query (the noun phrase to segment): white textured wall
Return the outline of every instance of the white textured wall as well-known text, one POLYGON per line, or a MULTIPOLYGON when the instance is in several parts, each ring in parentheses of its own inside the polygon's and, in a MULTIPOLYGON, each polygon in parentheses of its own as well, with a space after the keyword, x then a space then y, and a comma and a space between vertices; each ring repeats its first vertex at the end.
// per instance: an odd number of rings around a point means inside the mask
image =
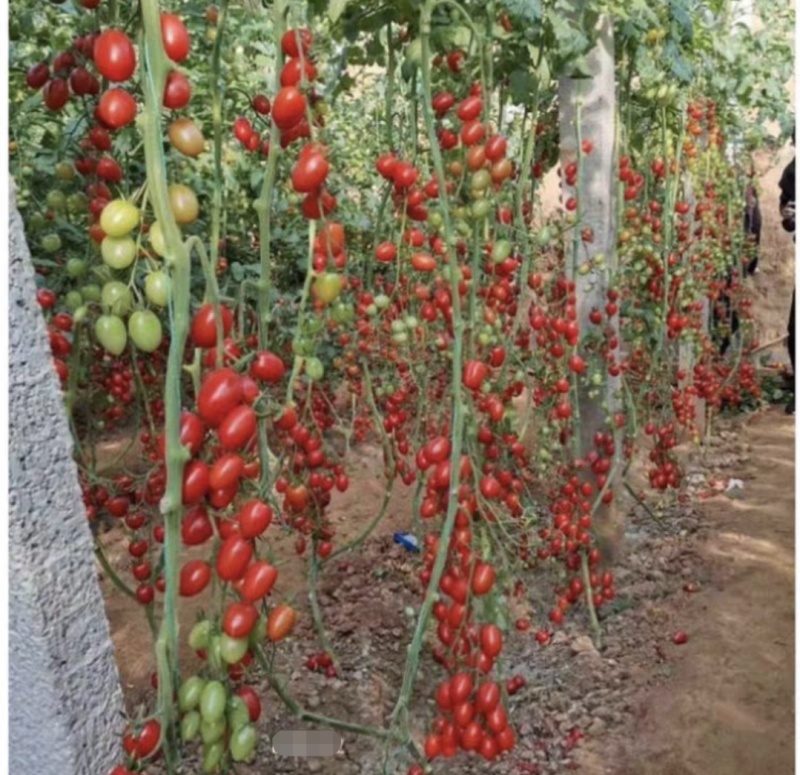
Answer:
POLYGON ((37 303, 33 267, 12 190, 10 206, 9 287, 10 429, 9 599, 10 775, 106 775, 121 756, 120 734, 124 721, 121 689, 101 593, 98 586, 91 537, 81 497, 76 466, 71 455, 72 444, 57 377, 53 368, 44 319, 37 303))

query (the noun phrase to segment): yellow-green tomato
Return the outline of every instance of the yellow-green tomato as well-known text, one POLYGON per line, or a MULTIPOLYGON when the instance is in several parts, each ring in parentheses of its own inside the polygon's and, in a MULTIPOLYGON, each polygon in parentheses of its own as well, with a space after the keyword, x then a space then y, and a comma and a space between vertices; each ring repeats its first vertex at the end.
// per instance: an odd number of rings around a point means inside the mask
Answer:
POLYGON ((195 194, 189 187, 182 184, 171 184, 168 189, 170 207, 177 223, 181 225, 186 225, 190 224, 196 220, 199 214, 199 203, 195 194))
POLYGON ((212 721, 201 720, 200 729, 200 734, 204 744, 209 745, 218 741, 222 740, 226 729, 226 723, 224 718, 212 721))
POLYGON ((222 741, 218 741, 204 747, 202 767, 204 773, 215 773, 219 771, 222 762, 225 749, 224 745, 222 741))
POLYGON ((140 214, 139 209, 129 201, 121 199, 117 199, 109 202, 102 211, 99 224, 105 235, 113 237, 123 237, 129 234, 139 224, 140 214))
POLYGON ((136 244, 134 240, 128 236, 118 238, 106 236, 101 243, 101 254, 104 262, 113 269, 120 270, 130 267, 133 263, 136 256, 136 244))
MULTIPOLYGON (((131 311, 133 303, 133 297, 131 291, 125 283, 118 281, 108 281, 103 287, 100 301, 104 309, 116 315, 126 315, 131 311)), ((84 297, 86 298, 85 288, 84 290, 84 297)))
POLYGON ((141 351, 149 353, 154 352, 162 342, 162 325, 158 317, 151 310, 138 310, 130 316, 128 323, 128 333, 135 346, 141 351))
POLYGON ((481 169, 473 173, 470 182, 470 188, 476 192, 482 192, 489 188, 491 181, 491 177, 489 171, 485 169, 481 169))
POLYGON ((235 664, 241 660, 248 651, 249 643, 247 638, 232 638, 228 635, 223 633, 220 638, 220 655, 223 661, 229 665, 235 664))
POLYGON ((211 631, 211 622, 207 620, 201 620, 193 626, 189 634, 188 642, 191 648, 196 651, 205 649, 208 647, 211 631))
POLYGON ((149 303, 155 306, 164 307, 168 304, 169 296, 169 279, 167 273, 158 269, 148 274, 145 279, 145 294, 149 303))
POLYGON ((95 324, 95 334, 98 341, 104 348, 108 352, 116 356, 120 355, 124 351, 127 340, 127 334, 125 325, 121 318, 116 315, 102 315, 97 320, 95 324))
POLYGON ((254 725, 248 724, 234 731, 229 740, 229 748, 234 762, 242 762, 247 760, 251 757, 255 750, 257 742, 257 732, 254 725))
POLYGON ((201 715, 205 721, 217 721, 223 717, 226 709, 227 699, 226 691, 224 686, 220 681, 212 680, 207 683, 203 689, 200 700, 200 711, 201 715))
POLYGON ((74 178, 75 174, 74 168, 70 163, 62 161, 55 166, 55 174, 58 179, 62 181, 69 182, 74 178))
POLYGON ((180 711, 185 713, 195 709, 198 705, 206 682, 200 676, 191 676, 184 681, 179 688, 178 701, 180 711))
POLYGON ((313 283, 313 290, 314 296, 325 304, 329 304, 338 298, 342 290, 344 282, 343 278, 338 274, 330 272, 326 272, 317 276, 313 283))
POLYGON ((195 709, 185 714, 181 720, 181 738, 183 742, 187 743, 197 738, 200 731, 201 723, 201 716, 195 709))

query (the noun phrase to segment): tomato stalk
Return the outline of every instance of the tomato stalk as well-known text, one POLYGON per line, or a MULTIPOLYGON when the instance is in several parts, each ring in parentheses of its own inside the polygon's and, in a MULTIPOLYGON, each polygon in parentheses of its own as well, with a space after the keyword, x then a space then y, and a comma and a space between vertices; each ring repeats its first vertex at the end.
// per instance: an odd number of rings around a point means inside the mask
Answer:
POLYGON ((137 390, 142 397, 142 403, 144 406, 149 430, 154 439, 157 435, 157 431, 150 407, 148 395, 146 387, 141 377, 138 360, 136 356, 136 352, 135 347, 131 347, 131 368, 136 386, 137 390))
MULTIPOLYGON (((271 213, 272 198, 276 180, 280 137, 279 130, 273 121, 270 134, 267 169, 260 194, 253 206, 258 216, 259 230, 260 273, 257 285, 258 339, 260 349, 267 349, 269 342, 268 328, 272 319, 271 308, 271 213)), ((258 444, 261 463, 259 479, 259 492, 262 497, 266 495, 270 485, 270 464, 271 454, 268 437, 268 418, 260 416, 258 420, 258 444)), ((273 82, 274 94, 280 89, 280 73, 283 63, 283 57, 280 42, 284 31, 287 8, 286 0, 275 0, 273 11, 273 35, 276 45, 276 58, 273 82)))
POLYGON ((221 50, 228 8, 228 0, 222 0, 219 8, 216 29, 216 37, 212 53, 211 72, 211 97, 212 119, 214 142, 214 188, 211 233, 211 263, 214 273, 218 265, 222 212, 225 205, 225 186, 222 170, 222 131, 224 96, 220 91, 221 71, 221 50))
POLYGON ((166 462, 167 479, 166 492, 161 504, 165 527, 164 548, 165 579, 164 610, 156 645, 158 681, 158 711, 163 732, 163 748, 167 772, 174 773, 177 754, 177 735, 174 693, 179 677, 178 625, 177 607, 183 470, 189 454, 180 442, 181 384, 182 365, 189 324, 191 264, 189 247, 182 242, 181 234, 169 204, 161 122, 161 109, 165 83, 170 67, 163 46, 158 0, 141 0, 143 27, 142 33, 144 110, 140 120, 143 137, 147 177, 154 213, 162 228, 165 242, 165 263, 170 275, 169 313, 171 334, 164 394, 165 408, 166 462))
POLYGON ((343 554, 351 551, 364 543, 384 517, 389 505, 393 485, 396 479, 396 466, 390 440, 383 426, 380 413, 375 401, 371 376, 366 362, 362 362, 362 370, 364 377, 364 385, 368 401, 375 417, 375 425, 380 431, 386 463, 388 467, 387 474, 387 481, 381 506, 376 516, 358 536, 358 537, 346 545, 333 552, 324 560, 324 564, 343 554))
POLYGON ((393 728, 402 718, 404 730, 408 730, 408 707, 418 667, 421 648, 447 558, 458 505, 458 494, 465 419, 465 408, 462 397, 462 370, 464 331, 459 290, 459 274, 453 249, 455 245, 449 207, 444 195, 447 190, 443 159, 436 135, 431 97, 432 92, 430 62, 431 58, 430 43, 433 11, 442 0, 427 0, 421 10, 420 34, 422 53, 423 112, 439 188, 442 193, 442 212, 445 230, 446 249, 451 252, 451 261, 448 267, 451 287, 453 320, 452 375, 452 403, 451 458, 452 462, 449 486, 450 495, 437 553, 431 572, 431 576, 418 617, 412 641, 409 646, 400 694, 391 716, 393 728))
POLYGON ((395 55, 392 38, 392 24, 390 19, 386 24, 387 44, 386 86, 385 95, 385 118, 386 144, 387 150, 393 150, 393 113, 394 91, 395 69, 395 55))

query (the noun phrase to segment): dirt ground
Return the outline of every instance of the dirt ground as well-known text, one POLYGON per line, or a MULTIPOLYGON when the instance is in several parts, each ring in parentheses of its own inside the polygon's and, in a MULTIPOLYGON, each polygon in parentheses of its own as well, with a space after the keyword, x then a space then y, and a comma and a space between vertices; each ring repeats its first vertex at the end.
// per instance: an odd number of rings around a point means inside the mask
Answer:
POLYGON ((753 775, 794 772, 794 448, 794 422, 775 409, 753 419, 742 431, 741 440, 752 448, 747 458, 725 474, 743 480, 745 486, 742 498, 734 501, 722 494, 704 502, 701 511, 709 536, 698 545, 699 559, 710 575, 701 592, 674 608, 680 627, 689 633, 689 643, 669 651, 671 674, 664 684, 635 693, 636 715, 615 734, 592 745, 581 758, 581 770, 589 775, 753 775))

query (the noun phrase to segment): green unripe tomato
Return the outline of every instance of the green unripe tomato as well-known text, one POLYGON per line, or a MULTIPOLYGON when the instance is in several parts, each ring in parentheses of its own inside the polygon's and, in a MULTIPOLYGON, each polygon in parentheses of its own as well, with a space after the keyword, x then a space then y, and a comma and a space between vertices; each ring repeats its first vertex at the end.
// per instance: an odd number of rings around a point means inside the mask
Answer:
POLYGON ((169 299, 169 278, 166 272, 159 270, 148 273, 145 279, 145 295, 149 303, 155 306, 163 307, 167 306, 169 299))
POLYGON ((200 731, 201 721, 201 716, 195 709, 185 714, 181 720, 181 726, 180 730, 181 738, 184 743, 190 742, 197 738, 200 731))
POLYGON ((437 211, 429 213, 428 219, 428 223, 434 230, 438 230, 442 228, 444 222, 442 214, 437 211))
POLYGON ((492 251, 492 259, 494 263, 500 263, 506 260, 511 255, 512 245, 510 241, 506 239, 500 239, 495 242, 492 251))
POLYGON ((64 300, 65 301, 65 305, 69 311, 74 313, 77 309, 83 305, 83 298, 81 293, 75 289, 67 293, 64 300))
POLYGON ((87 264, 85 260, 77 258, 70 258, 65 265, 65 270, 68 276, 74 279, 77 279, 83 276, 86 272, 87 268, 87 264))
POLYGON ((204 746, 202 768, 204 773, 215 773, 219 771, 223 758, 225 750, 224 744, 221 740, 207 746, 204 746))
POLYGON ((235 664, 243 658, 247 652, 249 647, 249 642, 247 638, 233 638, 224 633, 220 637, 220 655, 222 659, 226 664, 231 665, 235 664))
POLYGON ((213 721, 201 720, 200 729, 201 738, 204 744, 209 745, 221 740, 224 736, 226 728, 226 723, 224 717, 213 721))
POLYGON ((305 333, 312 337, 321 332, 324 328, 324 321, 319 317, 314 317, 307 320, 304 324, 305 333))
POLYGON ((233 732, 250 723, 249 708, 242 698, 236 695, 232 695, 229 700, 228 704, 227 713, 228 726, 233 732))
POLYGON ((48 208, 55 211, 62 211, 66 208, 67 202, 67 197, 61 190, 55 189, 48 192, 45 200, 48 208))
MULTIPOLYGON (((100 300, 104 310, 108 311, 116 315, 126 315, 131 311, 133 304, 133 296, 126 284, 119 281, 109 281, 104 284, 100 300)), ((86 297, 86 293, 84 288, 84 297, 86 297)))
POLYGON ((73 323, 76 327, 81 324, 85 321, 88 316, 89 312, 88 307, 83 305, 76 308, 73 314, 73 323))
POLYGON ((99 224, 105 235, 113 237, 123 237, 129 234, 139 224, 140 216, 139 209, 130 202, 122 199, 117 199, 109 202, 102 211, 99 224))
POLYGON ((320 359, 315 357, 308 357, 305 362, 305 372, 312 381, 319 382, 323 378, 325 371, 324 366, 320 359))
POLYGON ((78 215, 86 210, 88 199, 82 192, 75 192, 68 197, 66 206, 69 214, 78 215))
POLYGON ((104 348, 108 352, 115 356, 119 356, 124 350, 127 343, 127 334, 125 325, 121 318, 116 315, 102 315, 97 320, 95 324, 95 334, 98 341, 104 348))
POLYGON ((141 351, 149 353, 154 352, 162 342, 162 325, 158 317, 151 310, 138 310, 131 315, 128 322, 128 333, 135 346, 141 351))
POLYGON ((42 213, 36 212, 27 219, 27 225, 30 231, 35 231, 40 229, 44 227, 47 221, 42 213))
POLYGON ((101 288, 96 284, 92 283, 84 286, 80 289, 80 291, 85 301, 93 303, 101 302, 102 294, 101 288))
POLYGON ((482 192, 488 189, 491 184, 491 176, 488 170, 484 169, 480 169, 473 174, 470 180, 470 187, 473 192, 482 192))
POLYGON ((340 324, 347 324, 351 322, 355 319, 355 312, 352 304, 338 303, 331 309, 331 316, 334 321, 340 324))
POLYGON ((229 740, 229 746, 232 758, 234 762, 242 762, 247 760, 251 757, 255 750, 257 742, 257 731, 254 725, 248 724, 234 731, 229 740))
POLYGON ((188 642, 191 648, 195 651, 203 650, 208 648, 211 631, 211 622, 207 620, 201 620, 194 625, 191 630, 189 635, 188 642))
POLYGON ((113 269, 120 270, 125 269, 131 266, 135 259, 137 251, 135 241, 128 236, 117 238, 106 236, 101 243, 101 254, 104 262, 113 269))
POLYGON ((384 310, 389 306, 390 302, 390 298, 385 294, 378 294, 374 299, 374 303, 378 310, 384 310))
POLYGON ((489 199, 484 198, 474 201, 470 207, 470 212, 473 219, 478 220, 484 220, 490 213, 493 205, 489 199))
POLYGON ((399 332, 392 334, 392 341, 395 343, 400 345, 408 343, 408 333, 404 331, 399 332))
POLYGON ((191 676, 184 681, 179 688, 178 697, 179 708, 181 712, 186 713, 195 709, 199 704, 202 693, 206 682, 200 676, 191 676))
POLYGON ((227 696, 224 685, 219 680, 213 680, 206 683, 201 694, 199 708, 203 720, 212 722, 222 719, 226 710, 227 696))
POLYGON ((224 662, 222 658, 221 639, 219 635, 212 635, 209 640, 207 651, 207 657, 208 663, 214 671, 221 671, 224 666, 224 662))
POLYGON ((53 253, 58 251, 62 246, 62 241, 58 234, 52 233, 44 236, 41 241, 41 246, 44 251, 48 253, 53 253))
POLYGON ((62 161, 57 164, 55 168, 55 174, 58 179, 65 182, 68 182, 74 179, 75 173, 73 166, 67 162, 62 161))

